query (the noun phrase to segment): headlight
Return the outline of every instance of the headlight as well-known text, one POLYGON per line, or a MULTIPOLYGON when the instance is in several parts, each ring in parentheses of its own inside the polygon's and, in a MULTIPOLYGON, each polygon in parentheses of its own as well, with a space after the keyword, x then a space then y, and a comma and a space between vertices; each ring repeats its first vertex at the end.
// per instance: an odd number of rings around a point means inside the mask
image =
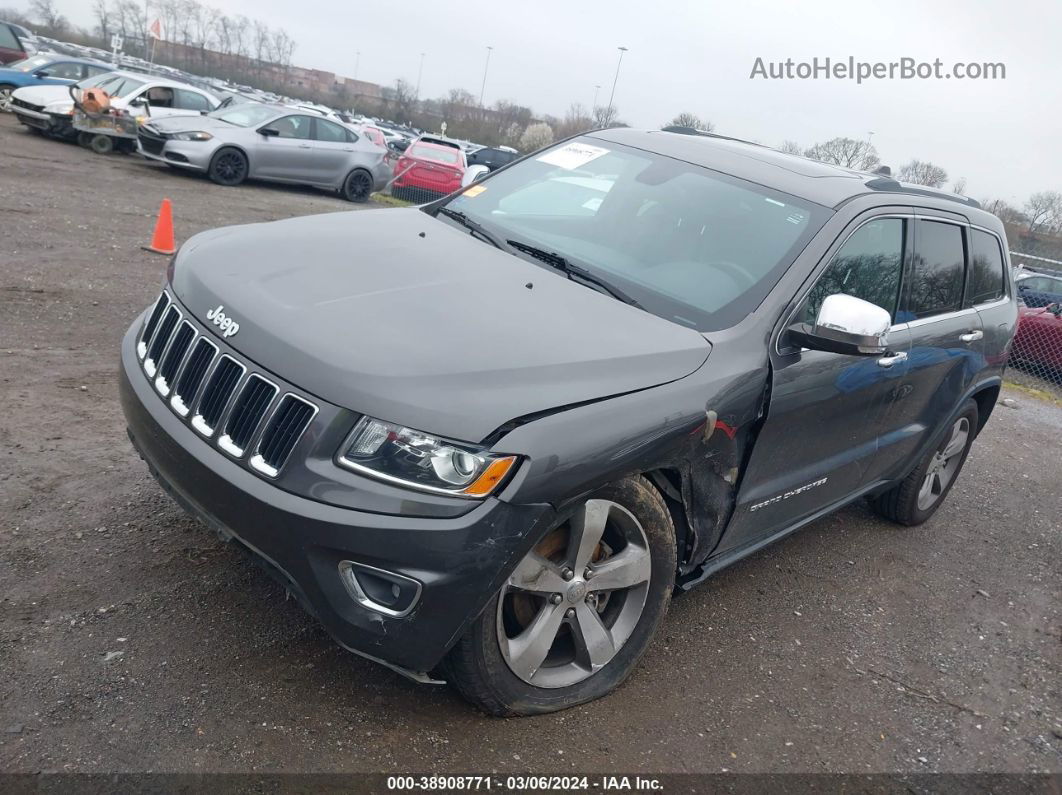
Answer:
POLYGON ((195 131, 193 132, 188 132, 176 133, 169 136, 172 140, 185 141, 208 141, 214 137, 209 133, 204 131, 195 131))
POLYGON ((42 109, 46 113, 58 115, 72 115, 74 108, 72 103, 68 102, 49 103, 42 109))
POLYGON ((495 490, 516 463, 516 456, 498 456, 479 448, 454 444, 422 432, 367 417, 359 421, 338 457, 338 462, 345 467, 394 483, 430 492, 472 498, 483 498, 495 490))

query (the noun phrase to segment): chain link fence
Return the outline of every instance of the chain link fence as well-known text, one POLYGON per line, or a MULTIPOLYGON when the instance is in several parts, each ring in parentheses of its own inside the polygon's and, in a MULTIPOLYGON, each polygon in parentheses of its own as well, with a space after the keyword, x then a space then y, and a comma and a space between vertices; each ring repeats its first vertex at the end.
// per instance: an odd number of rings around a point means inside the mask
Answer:
POLYGON ((1019 300, 1019 321, 1012 348, 1011 367, 1008 373, 1008 379, 1024 386, 1042 391, 1056 398, 1062 398, 1062 261, 1011 251, 1011 259, 1016 269, 1015 278, 1019 300))

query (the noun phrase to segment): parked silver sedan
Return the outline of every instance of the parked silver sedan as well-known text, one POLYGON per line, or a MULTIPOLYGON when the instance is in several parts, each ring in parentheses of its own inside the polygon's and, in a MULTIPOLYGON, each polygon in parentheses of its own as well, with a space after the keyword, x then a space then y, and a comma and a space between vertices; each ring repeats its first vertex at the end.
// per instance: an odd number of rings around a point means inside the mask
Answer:
POLYGON ((152 120, 142 125, 139 131, 139 149, 145 157, 176 167, 204 172, 218 185, 236 186, 248 178, 287 183, 306 184, 338 191, 349 201, 365 202, 373 191, 382 189, 391 175, 385 162, 386 150, 341 124, 296 108, 254 103, 247 103, 220 109, 201 116, 152 120))

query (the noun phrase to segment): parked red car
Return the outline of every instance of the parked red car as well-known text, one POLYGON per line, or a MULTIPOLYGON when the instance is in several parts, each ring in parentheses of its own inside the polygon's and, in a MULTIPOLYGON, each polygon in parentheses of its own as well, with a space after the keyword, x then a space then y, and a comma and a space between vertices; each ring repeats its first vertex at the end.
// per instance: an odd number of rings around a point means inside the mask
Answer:
POLYGON ((464 151, 456 146, 419 139, 410 145, 399 159, 395 167, 395 179, 391 190, 394 195, 416 201, 428 201, 459 190, 466 167, 464 151))
POLYGON ((1013 344, 1013 354, 1019 359, 1025 362, 1054 370, 1056 375, 1062 376, 1062 304, 1055 303, 1045 307, 1019 307, 1019 321, 1013 344))
POLYGON ((7 64, 22 60, 37 52, 34 36, 26 29, 17 24, 0 21, 0 64, 7 64))

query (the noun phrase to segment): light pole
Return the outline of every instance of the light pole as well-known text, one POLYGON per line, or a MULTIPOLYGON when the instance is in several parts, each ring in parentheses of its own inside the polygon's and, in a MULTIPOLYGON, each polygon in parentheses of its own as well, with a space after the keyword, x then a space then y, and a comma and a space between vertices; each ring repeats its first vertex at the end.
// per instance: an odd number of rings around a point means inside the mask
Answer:
POLYGON ((483 107, 483 102, 485 87, 491 54, 493 49, 493 46, 486 46, 487 54, 480 94, 479 103, 480 107, 483 107))
POLYGON ((617 68, 610 96, 608 108, 605 119, 606 126, 611 123, 611 116, 615 91, 624 53, 629 49, 625 47, 621 46, 617 48, 620 52, 617 68))
POLYGON ((596 109, 598 102, 598 97, 601 86, 599 85, 594 85, 595 90, 593 103, 591 109, 591 114, 596 109))
POLYGON ((361 55, 360 51, 356 51, 356 60, 354 74, 354 79, 357 80, 359 71, 360 63, 360 55, 361 55))
POLYGON ((420 63, 418 73, 418 77, 416 87, 416 97, 419 98, 422 76, 425 54, 423 51, 420 55, 420 63))

